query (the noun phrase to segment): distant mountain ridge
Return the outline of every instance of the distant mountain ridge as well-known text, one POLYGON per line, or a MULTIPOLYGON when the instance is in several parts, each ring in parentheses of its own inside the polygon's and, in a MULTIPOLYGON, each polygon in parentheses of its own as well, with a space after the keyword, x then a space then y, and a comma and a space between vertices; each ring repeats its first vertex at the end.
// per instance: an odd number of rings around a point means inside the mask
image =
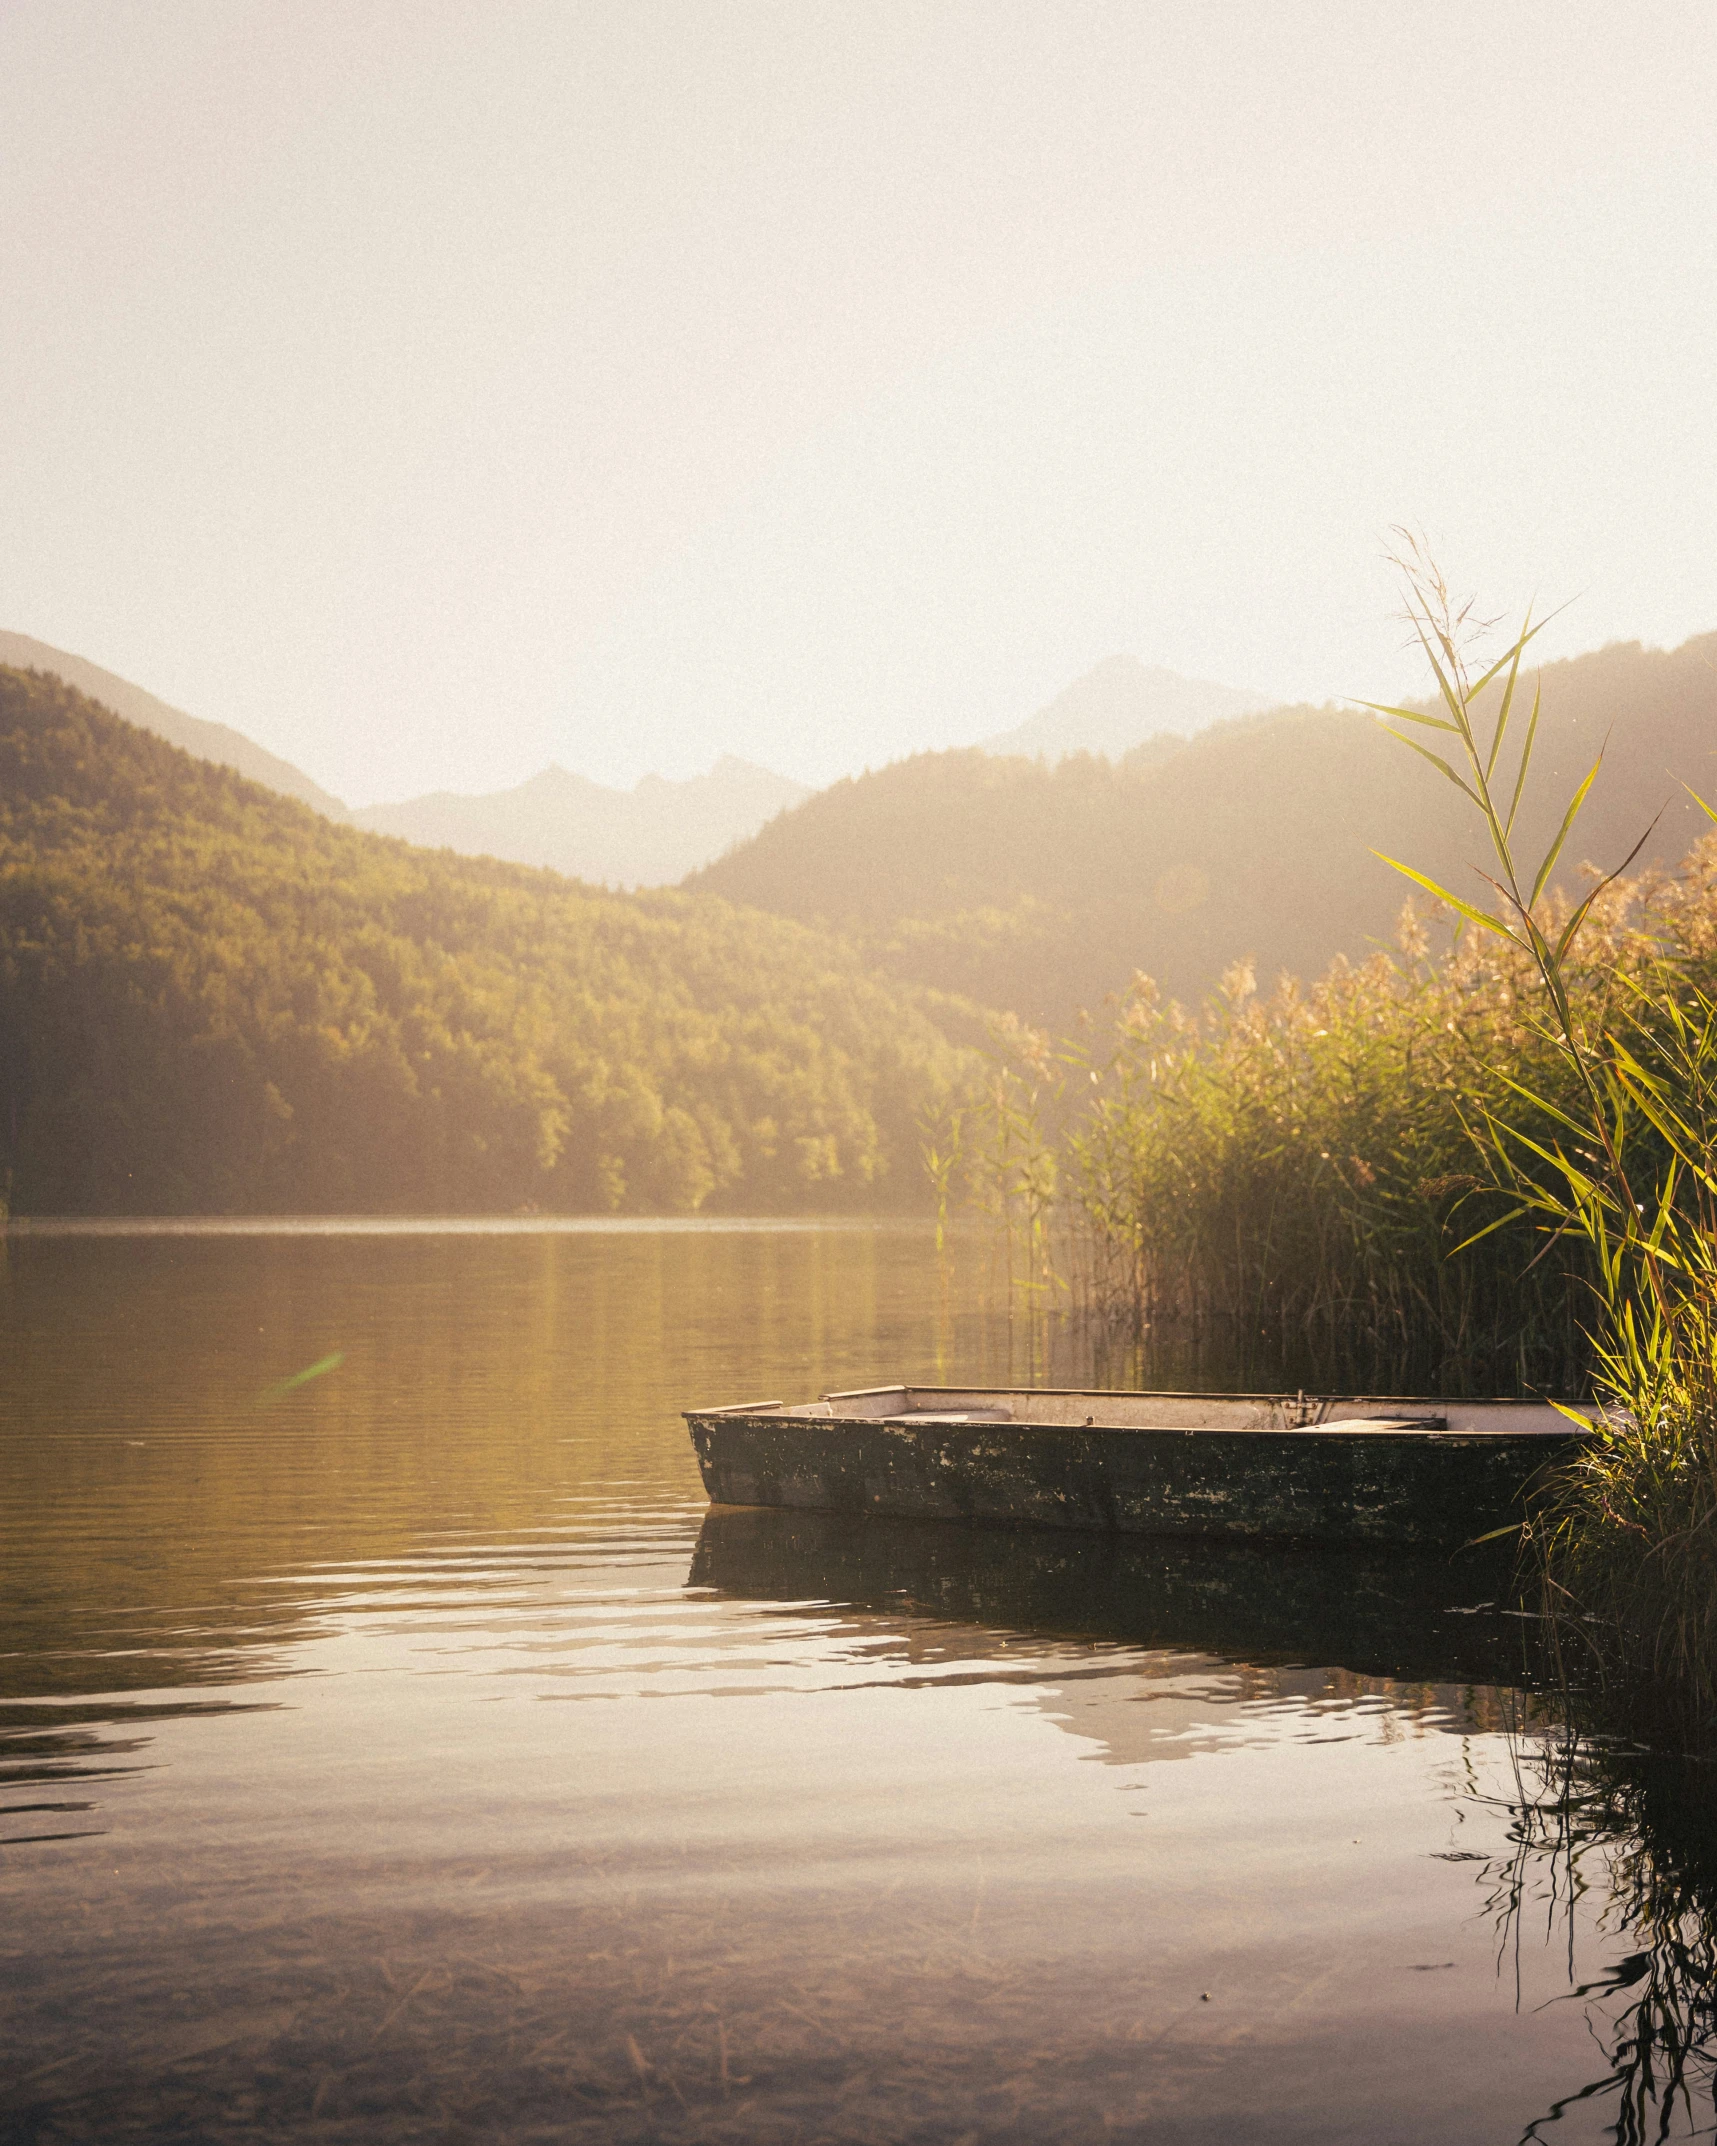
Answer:
POLYGON ((1163 733, 1192 734, 1218 722, 1264 711, 1273 704, 1266 696, 1206 680, 1189 679, 1161 666, 1149 666, 1133 655, 1116 655, 1094 666, 1018 727, 981 740, 982 751, 1057 760, 1079 750, 1117 759, 1163 733))
POLYGON ((615 790, 555 765, 509 790, 477 795, 443 792, 353 811, 303 772, 226 725, 195 718, 92 662, 19 633, 0 630, 0 666, 50 673, 119 715, 201 759, 226 766, 280 794, 296 798, 339 823, 466 855, 545 867, 589 883, 628 887, 670 885, 703 866, 812 793, 805 786, 731 755, 723 755, 707 774, 679 781, 649 773, 630 791, 615 790))
MULTIPOLYGON (((1314 977, 1339 953, 1358 959, 1391 940, 1407 886, 1376 853, 1408 859, 1466 897, 1489 898, 1476 870, 1487 862, 1459 793, 1356 708, 1281 708, 1212 725, 1171 749, 1049 763, 970 750, 924 754, 830 786, 685 884, 843 934, 865 949, 884 973, 1063 1030, 1144 969, 1171 995, 1195 1004, 1215 989, 1230 963, 1251 959, 1264 989, 1283 971, 1314 977)), ((1665 652, 1626 642, 1543 667, 1535 790, 1521 814, 1521 849, 1533 855, 1553 837, 1562 807, 1608 739, 1605 761, 1556 878, 1578 888, 1583 858, 1618 865, 1647 827, 1654 829, 1634 869, 1674 866, 1709 826, 1683 786, 1717 798, 1717 632, 1665 652)))
POLYGON ((78 656, 15 632, 0 631, 0 666, 48 672, 115 713, 201 759, 229 766, 249 779, 308 804, 339 823, 350 819, 346 806, 297 767, 271 753, 229 726, 189 716, 135 685, 78 656))
MULTIPOLYGON (((119 715, 202 759, 226 766, 341 823, 433 848, 547 868, 592 884, 639 888, 674 884, 748 841, 777 816, 814 795, 808 786, 727 753, 705 774, 681 780, 647 774, 628 792, 554 765, 508 790, 474 794, 443 791, 353 810, 298 768, 226 725, 194 717, 86 659, 19 633, 0 630, 0 665, 49 672, 119 715)), ((1154 760, 1213 724, 1266 708, 1262 696, 1116 655, 1095 666, 1019 726, 983 741, 983 752, 1058 762, 1074 753, 1094 753, 1116 761, 1145 749, 1154 760)))
POLYGON ((812 793, 804 785, 726 754, 705 774, 678 781, 646 774, 630 792, 611 788, 555 765, 510 790, 478 795, 444 792, 356 811, 352 823, 368 831, 396 836, 424 846, 542 866, 588 882, 630 887, 672 884, 754 833, 778 813, 800 803, 812 793))
POLYGON ((16 1214, 73 1213, 810 1212, 922 1209, 919 1124, 961 1072, 959 1056, 920 1006, 872 976, 852 948, 783 921, 672 891, 613 894, 510 863, 430 852, 354 829, 144 732, 52 676, 0 667, 0 1183, 16 1214))

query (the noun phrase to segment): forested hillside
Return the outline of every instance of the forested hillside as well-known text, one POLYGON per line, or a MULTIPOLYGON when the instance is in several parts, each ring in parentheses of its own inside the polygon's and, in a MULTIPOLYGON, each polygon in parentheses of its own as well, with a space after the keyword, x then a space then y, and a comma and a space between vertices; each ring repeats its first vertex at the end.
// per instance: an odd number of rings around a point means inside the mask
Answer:
POLYGON ((125 723, 52 676, 0 669, 0 1181, 17 1213, 206 1211, 773 1210, 902 1207, 924 1199, 914 1118, 956 1070, 956 1055, 932 1024, 834 944, 795 924, 678 893, 608 896, 527 868, 433 854, 346 827, 125 723))
MULTIPOLYGON (((1062 1027, 1143 968, 1181 999, 1199 1001, 1235 959, 1253 956, 1262 982, 1284 969, 1317 975, 1338 951, 1358 956, 1391 934, 1404 884, 1373 852, 1410 857, 1460 891, 1484 892, 1470 865, 1481 857, 1459 793, 1390 740, 1366 714, 1334 708, 1293 708, 1218 725, 1179 745, 1165 740, 1119 762, 1076 756, 1054 767, 972 751, 923 755, 824 790, 685 883, 851 935, 888 972, 1062 1027)), ((1678 860, 1705 825, 1681 784, 1717 793, 1717 633, 1664 653, 1626 644, 1545 668, 1537 760, 1546 797, 1570 793, 1608 736, 1610 750, 1567 859, 1571 879, 1583 857, 1617 863, 1662 808, 1642 863, 1678 860)), ((1533 825, 1524 832, 1528 850, 1551 830, 1533 825)))
POLYGON ((134 684, 82 658, 14 632, 0 631, 0 666, 48 672, 97 701, 100 705, 196 756, 231 767, 256 782, 311 805, 333 819, 345 821, 349 816, 343 803, 291 763, 271 753, 228 725, 192 717, 134 684))

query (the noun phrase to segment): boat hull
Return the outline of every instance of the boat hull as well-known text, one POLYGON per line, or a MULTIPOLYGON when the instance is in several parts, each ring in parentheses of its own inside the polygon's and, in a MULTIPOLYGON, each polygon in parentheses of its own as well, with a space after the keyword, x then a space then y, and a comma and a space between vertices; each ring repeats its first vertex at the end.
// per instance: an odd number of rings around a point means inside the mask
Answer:
POLYGON ((687 1417, 707 1493, 716 1503, 1158 1535, 1204 1535, 1311 1542, 1456 1545, 1519 1522, 1532 1490, 1579 1449, 1583 1434, 1375 1430, 1365 1428, 1199 1429, 805 1418, 763 1410, 695 1413, 687 1417))
POLYGON ((874 1632, 932 1622, 939 1659, 1005 1657, 1018 1634, 1077 1637, 1142 1649, 1193 1652, 1254 1664, 1337 1664, 1359 1675, 1442 1686, 1516 1686, 1530 1680, 1535 1661, 1514 1588, 1515 1555, 1506 1541, 1451 1556, 1443 1549, 1332 1547, 867 1518, 861 1525, 838 1513, 713 1506, 704 1518, 687 1583, 751 1600, 834 1603, 866 1615, 874 1632))

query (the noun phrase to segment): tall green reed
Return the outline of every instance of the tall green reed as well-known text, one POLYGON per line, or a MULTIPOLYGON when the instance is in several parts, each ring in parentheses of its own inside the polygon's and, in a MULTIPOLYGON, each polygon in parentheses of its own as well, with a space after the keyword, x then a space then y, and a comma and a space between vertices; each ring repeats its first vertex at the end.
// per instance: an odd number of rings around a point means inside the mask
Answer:
POLYGON ((1468 944, 1443 963, 1430 962, 1424 922, 1409 908, 1398 953, 1335 966, 1309 989, 1286 977, 1265 997, 1243 964, 1228 972, 1222 995, 1196 1016, 1161 1000, 1149 979, 1137 979, 1101 1051, 1070 1043, 1060 1139, 1063 1195, 1054 1239, 1071 1307, 1090 1323, 1148 1338, 1157 1352, 1197 1335, 1210 1370, 1231 1382, 1454 1393, 1568 1385, 1583 1369, 1585 1345, 1562 1272, 1541 1270, 1518 1292, 1506 1284, 1527 1256, 1507 1231, 1457 1265, 1445 1257, 1480 1183, 1466 1121, 1476 1093, 1505 1102, 1485 1071, 1487 1043, 1515 1053, 1522 1045, 1518 964, 1468 944))
POLYGON ((1401 556, 1408 614, 1438 685, 1438 711, 1378 708, 1381 718, 1431 733, 1431 742, 1396 730, 1468 797, 1490 840, 1489 903, 1471 903, 1407 865, 1397 867, 1529 969, 1538 988, 1528 1027, 1547 1063, 1498 1062, 1492 1070, 1506 1100, 1472 1111, 1468 1130, 1502 1208, 1462 1249, 1522 1223, 1540 1240, 1532 1267, 1555 1261, 1577 1268, 1584 1281, 1595 1399, 1588 1450, 1528 1523, 1558 1640, 1652 1733, 1706 1743, 1717 1733, 1717 1000, 1712 991, 1708 917, 1696 896, 1711 859, 1657 899, 1627 957, 1582 943, 1583 930, 1632 857, 1569 907, 1542 900, 1603 760, 1578 785, 1530 878, 1517 855, 1516 828, 1530 781, 1538 698, 1516 745, 1510 739, 1523 656, 1537 629, 1528 621, 1501 656, 1476 677, 1469 672, 1467 620, 1420 549, 1401 556), (1494 714, 1481 714, 1481 695, 1495 683, 1494 714), (1525 1128, 1515 1114, 1520 1105, 1539 1123, 1525 1128))

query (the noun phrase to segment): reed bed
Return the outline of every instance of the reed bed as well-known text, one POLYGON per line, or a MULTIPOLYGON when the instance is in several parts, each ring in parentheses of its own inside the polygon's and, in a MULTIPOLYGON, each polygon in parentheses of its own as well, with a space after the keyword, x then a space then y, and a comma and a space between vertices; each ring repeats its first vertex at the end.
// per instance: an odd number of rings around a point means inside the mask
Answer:
MULTIPOLYGON (((1022 1320, 1050 1313, 1152 1357, 1181 1353, 1279 1384, 1452 1394, 1585 1391, 1595 1365, 1589 1319, 1592 1261, 1570 1240, 1545 1260, 1541 1228, 1489 1169, 1479 1147, 1487 1121, 1542 1144, 1568 1101, 1566 1073, 1530 1015, 1532 977, 1521 953, 1469 934, 1437 958, 1423 903, 1406 904, 1395 947, 1356 965, 1340 959, 1312 986, 1285 975, 1266 996, 1244 965, 1229 971, 1221 995, 1196 1015, 1162 998, 1141 974, 1097 1046, 1091 1033, 1055 1041, 1011 1021, 998 1024, 987 1082, 935 1134, 945 1198, 989 1220, 997 1282, 1022 1320)), ((1589 914, 1583 943, 1592 965, 1576 988, 1597 1002, 1638 971, 1656 944, 1645 914, 1665 889, 1617 882, 1589 914)))
MULTIPOLYGON (((1230 972, 1221 997, 1197 1016, 1160 1000, 1149 978, 1138 977, 1103 1050, 1004 1028, 993 1078, 964 1125, 972 1203, 996 1224, 1009 1286, 1019 1311, 1050 1309, 1157 1349, 1199 1342, 1214 1359, 1294 1385, 1459 1393, 1571 1387, 1589 1357, 1577 1297, 1562 1266, 1533 1267, 1524 1229, 1505 1224, 1456 1262, 1448 1253, 1495 1215, 1470 1137, 1475 1114, 1510 1100, 1487 1066, 1494 1055, 1543 1058, 1521 1017, 1518 966, 1470 943, 1439 964, 1427 959, 1425 923, 1410 909, 1402 918, 1402 951, 1335 967, 1309 989, 1286 977, 1265 997, 1243 967, 1230 972)), ((1519 1110, 1522 1128, 1542 1130, 1540 1111, 1519 1110)))
POLYGON ((1004 1022, 987 1084, 939 1134, 943 1202, 957 1179, 997 1228, 1009 1305, 1029 1321, 1060 1316, 1138 1342, 1191 1335, 1235 1384, 1423 1394, 1526 1393, 1586 1397, 1593 1445, 1532 1516, 1525 1537, 1569 1674, 1625 1695, 1643 1731, 1686 1744, 1717 1747, 1717 837, 1708 837, 1673 875, 1592 874, 1578 898, 1557 892, 1556 876, 1599 767, 1586 774, 1536 866, 1515 854, 1539 711, 1521 684, 1530 620, 1496 661, 1477 667, 1469 621, 1422 553, 1403 553, 1407 611, 1438 685, 1433 709, 1379 708, 1378 715, 1468 796, 1492 856, 1473 902, 1399 864, 1433 909, 1407 906, 1395 948, 1263 994, 1244 964, 1198 1014, 1167 1003, 1141 975, 1096 1048, 1093 1033, 1058 1041, 1004 1022), (1432 954, 1439 912, 1456 930, 1448 950, 1432 954))

